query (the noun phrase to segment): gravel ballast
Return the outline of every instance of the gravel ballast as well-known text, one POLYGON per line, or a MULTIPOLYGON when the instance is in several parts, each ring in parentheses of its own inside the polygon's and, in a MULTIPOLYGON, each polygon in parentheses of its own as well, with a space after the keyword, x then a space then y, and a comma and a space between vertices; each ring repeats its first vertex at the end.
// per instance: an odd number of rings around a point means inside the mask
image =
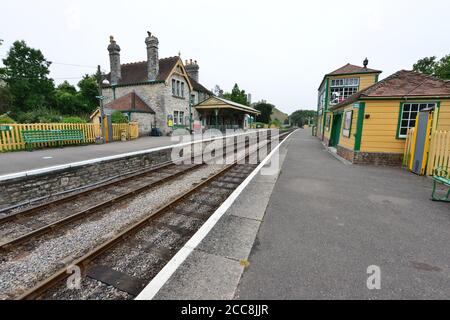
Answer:
POLYGON ((15 254, 3 255, 0 265, 0 299, 9 299, 19 295, 56 271, 100 244, 111 238, 122 230, 141 219, 159 207, 188 190, 195 184, 199 183, 209 176, 219 171, 224 166, 218 165, 209 165, 180 177, 175 181, 166 183, 147 193, 142 194, 122 205, 110 209, 108 213, 81 223, 74 223, 67 228, 66 232, 55 237, 39 239, 33 244, 33 252, 23 252, 19 255, 15 254))

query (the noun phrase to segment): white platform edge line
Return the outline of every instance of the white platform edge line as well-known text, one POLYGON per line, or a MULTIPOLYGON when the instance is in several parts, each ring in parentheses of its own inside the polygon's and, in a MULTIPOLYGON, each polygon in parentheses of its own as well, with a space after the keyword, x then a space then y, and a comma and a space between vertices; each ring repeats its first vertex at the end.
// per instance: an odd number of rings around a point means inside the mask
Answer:
MULTIPOLYGON (((0 181, 8 180, 23 177, 45 173, 65 169, 72 168, 95 163, 123 158, 131 156, 164 150, 173 148, 177 148, 186 146, 195 143, 211 141, 225 138, 229 138, 243 135, 247 135, 256 132, 262 132, 260 131, 252 131, 243 133, 220 137, 208 138, 201 140, 159 147, 143 150, 110 156, 98 158, 65 164, 48 167, 44 168, 36 169, 14 173, 4 175, 0 175, 0 181)), ((264 131, 269 131, 268 129, 264 131)))
POLYGON ((186 259, 209 233, 217 223, 228 210, 238 197, 259 172, 273 156, 275 153, 298 129, 297 129, 286 137, 286 139, 276 146, 276 147, 239 186, 223 203, 214 213, 183 247, 175 255, 166 265, 151 281, 135 299, 136 300, 152 300, 186 259))

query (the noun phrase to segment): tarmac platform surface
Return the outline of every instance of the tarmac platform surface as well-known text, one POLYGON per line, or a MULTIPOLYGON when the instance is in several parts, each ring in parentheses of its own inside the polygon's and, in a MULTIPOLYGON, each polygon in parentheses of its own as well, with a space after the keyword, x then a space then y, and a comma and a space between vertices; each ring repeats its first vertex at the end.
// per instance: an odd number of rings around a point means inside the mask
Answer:
POLYGON ((34 150, 33 152, 23 151, 0 153, 0 175, 10 174, 19 172, 45 168, 70 163, 105 157, 117 155, 125 153, 166 146, 179 143, 171 140, 171 137, 163 136, 165 137, 142 137, 135 140, 124 142, 116 142, 98 145, 93 144, 82 146, 67 146, 63 148, 51 148, 34 150))

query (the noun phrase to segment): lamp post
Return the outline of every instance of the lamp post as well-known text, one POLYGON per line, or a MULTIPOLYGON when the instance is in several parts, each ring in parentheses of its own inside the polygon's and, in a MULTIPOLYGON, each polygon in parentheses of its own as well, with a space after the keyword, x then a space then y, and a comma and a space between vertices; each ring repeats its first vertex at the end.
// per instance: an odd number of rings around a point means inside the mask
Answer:
POLYGON ((97 68, 96 78, 98 85, 99 94, 100 95, 95 98, 99 99, 100 111, 101 120, 102 138, 103 145, 106 141, 106 130, 104 120, 105 120, 104 105, 103 103, 104 97, 102 94, 102 88, 103 84, 110 84, 107 81, 106 75, 101 72, 101 69, 99 64, 97 68))
POLYGON ((189 103, 189 131, 191 135, 192 133, 193 126, 192 124, 193 120, 192 113, 192 109, 193 101, 192 96, 189 103))

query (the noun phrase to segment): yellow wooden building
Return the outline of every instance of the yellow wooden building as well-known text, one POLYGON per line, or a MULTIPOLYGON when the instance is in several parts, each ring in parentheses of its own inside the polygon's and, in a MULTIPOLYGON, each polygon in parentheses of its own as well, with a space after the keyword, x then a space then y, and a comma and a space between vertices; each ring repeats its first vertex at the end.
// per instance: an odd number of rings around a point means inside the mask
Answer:
POLYGON ((450 82, 442 80, 417 72, 402 70, 372 85, 365 89, 354 94, 343 101, 330 107, 331 116, 329 132, 329 138, 330 144, 336 146, 338 155, 354 163, 366 163, 386 165, 401 165, 408 129, 415 127, 417 115, 422 110, 426 109, 434 113, 432 124, 433 130, 450 130, 450 82))
MULTIPOLYGON (((330 145, 331 129, 333 120, 332 113, 330 109, 331 107, 344 101, 354 94, 378 82, 378 78, 381 71, 368 68, 368 61, 366 58, 363 63, 364 67, 348 64, 332 72, 325 75, 318 89, 318 111, 317 136, 324 141, 326 145, 330 145)), ((331 145, 335 142, 331 141, 331 145)))

